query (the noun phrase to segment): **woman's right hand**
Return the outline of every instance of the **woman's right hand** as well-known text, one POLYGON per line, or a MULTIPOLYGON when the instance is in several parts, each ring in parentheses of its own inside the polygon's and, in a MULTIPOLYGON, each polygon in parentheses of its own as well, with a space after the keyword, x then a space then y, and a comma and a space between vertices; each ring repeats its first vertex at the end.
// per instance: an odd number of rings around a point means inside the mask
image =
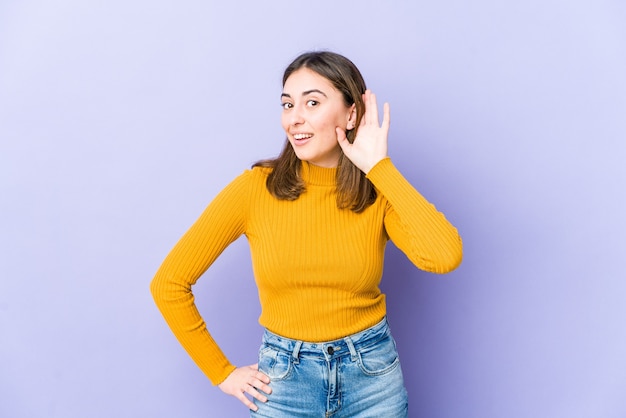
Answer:
POLYGON ((250 409, 255 411, 259 408, 249 399, 244 395, 246 393, 261 402, 267 402, 267 397, 262 393, 259 390, 267 394, 271 394, 271 389, 268 385, 270 381, 269 377, 258 370, 258 364, 248 366, 238 367, 221 383, 217 386, 225 393, 234 396, 250 409))

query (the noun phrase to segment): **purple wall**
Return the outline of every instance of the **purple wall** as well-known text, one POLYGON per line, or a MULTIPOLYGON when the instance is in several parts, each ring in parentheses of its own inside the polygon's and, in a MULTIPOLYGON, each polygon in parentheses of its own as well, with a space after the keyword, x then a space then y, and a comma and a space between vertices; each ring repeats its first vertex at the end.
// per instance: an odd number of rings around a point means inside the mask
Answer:
MULTIPOLYGON (((445 277, 416 271, 394 247, 389 247, 383 286, 389 297, 389 316, 403 361, 413 417, 446 418, 617 418, 626 415, 626 336, 623 323, 626 289, 623 270, 626 202, 626 8, 622 1, 438 2, 267 2, 61 1, 0 2, 0 396, 0 417, 244 417, 244 407, 211 386, 175 341, 153 303, 147 287, 162 258, 222 186, 256 160, 277 154, 283 140, 279 119, 280 76, 285 65, 302 50, 326 48, 348 55, 361 69, 370 87, 393 108, 390 154, 405 175, 459 227, 465 241, 464 265, 445 277)), ((235 363, 253 363, 260 340, 259 309, 245 240, 239 240, 223 254, 194 291, 212 332, 235 363)))

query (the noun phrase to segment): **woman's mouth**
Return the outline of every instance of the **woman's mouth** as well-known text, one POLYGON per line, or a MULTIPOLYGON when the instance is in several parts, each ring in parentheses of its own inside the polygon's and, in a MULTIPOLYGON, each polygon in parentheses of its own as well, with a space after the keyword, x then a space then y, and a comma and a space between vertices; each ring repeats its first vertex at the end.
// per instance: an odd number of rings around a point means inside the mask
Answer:
POLYGON ((296 141, 300 141, 308 139, 312 137, 313 135, 314 134, 304 133, 297 133, 299 134, 294 134, 293 137, 296 141))
POLYGON ((303 145, 307 143, 314 135, 311 133, 298 133, 292 135, 294 145, 303 145))

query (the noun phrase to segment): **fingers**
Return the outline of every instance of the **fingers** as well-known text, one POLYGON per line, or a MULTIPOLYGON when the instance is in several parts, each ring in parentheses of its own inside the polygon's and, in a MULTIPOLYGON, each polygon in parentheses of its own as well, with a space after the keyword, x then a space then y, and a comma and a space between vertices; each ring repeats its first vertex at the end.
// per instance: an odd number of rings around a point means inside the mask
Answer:
POLYGON ((348 145, 349 145, 345 131, 341 128, 340 127, 336 127, 337 139, 338 142, 341 147, 342 148, 343 148, 348 145))
POLYGON ((259 408, 245 395, 247 394, 261 402, 267 402, 267 396, 264 394, 271 394, 270 380, 268 376, 258 370, 258 364, 237 368, 218 386, 224 392, 235 397, 250 409, 255 411, 259 408))
POLYGON ((378 114, 375 96, 368 88, 362 96, 365 107, 365 112, 361 120, 361 126, 370 125, 374 123, 377 123, 378 119, 378 114), (372 97, 373 96, 374 104, 372 107, 372 97))
POLYGON ((250 385, 254 388, 257 388, 261 390, 265 393, 267 394, 271 394, 271 387, 269 386, 270 380, 270 378, 266 375, 261 372, 257 372, 255 376, 255 381, 250 385))
POLYGON ((383 110, 383 122, 382 126, 379 123, 379 116, 376 95, 368 89, 363 95, 363 99, 365 106, 365 112, 363 117, 361 120, 361 125, 373 125, 377 127, 381 126, 382 127, 388 129, 390 120, 389 115, 390 117, 389 107, 388 103, 384 103, 383 110))
POLYGON ((258 410, 258 407, 249 399, 245 396, 243 392, 241 392, 237 394, 236 393, 235 397, 240 400, 243 404, 251 410, 256 411, 258 410))
POLYGON ((243 390, 244 391, 236 393, 236 397, 250 409, 255 411, 259 408, 245 395, 246 393, 255 399, 263 403, 267 402, 268 398, 253 387, 254 386, 249 385, 243 390))
POLYGON ((381 127, 385 130, 383 131, 388 132, 390 124, 390 106, 388 103, 384 103, 383 108, 383 121, 381 127))
POLYGON ((259 392, 259 389, 260 390, 266 393, 268 393, 272 390, 266 385, 261 385, 258 389, 251 385, 247 385, 249 386, 245 389, 246 394, 247 393, 254 398, 260 401, 261 402, 267 402, 268 398, 267 397, 264 393, 259 392))
POLYGON ((258 407, 245 395, 246 393, 255 399, 263 403, 267 402, 269 400, 265 394, 271 394, 271 388, 267 384, 263 383, 263 380, 269 380, 266 376, 261 373, 258 374, 251 382, 244 386, 243 390, 240 392, 238 392, 236 397, 242 402, 250 409, 254 411, 258 410, 258 407), (263 392, 262 394, 259 390, 263 392))

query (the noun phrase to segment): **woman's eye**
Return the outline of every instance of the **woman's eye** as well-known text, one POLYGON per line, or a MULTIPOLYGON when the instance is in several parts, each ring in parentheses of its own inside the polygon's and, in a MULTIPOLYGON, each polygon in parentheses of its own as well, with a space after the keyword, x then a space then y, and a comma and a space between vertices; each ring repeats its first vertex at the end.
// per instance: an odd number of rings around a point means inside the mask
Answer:
POLYGON ((287 102, 283 103, 281 103, 281 107, 284 109, 290 109, 294 106, 291 103, 287 102))
POLYGON ((307 106, 312 107, 316 106, 319 102, 318 102, 314 100, 311 100, 307 101, 307 106))

